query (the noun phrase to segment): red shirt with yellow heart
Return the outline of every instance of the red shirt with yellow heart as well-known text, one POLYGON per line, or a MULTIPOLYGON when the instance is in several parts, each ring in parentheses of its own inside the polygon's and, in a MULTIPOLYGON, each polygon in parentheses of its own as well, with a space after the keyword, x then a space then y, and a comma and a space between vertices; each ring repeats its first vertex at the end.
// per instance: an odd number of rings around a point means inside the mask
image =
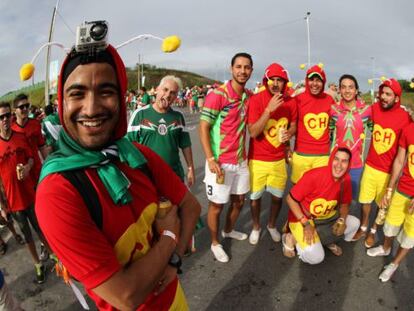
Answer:
POLYGON ((298 117, 297 124, 298 126, 295 147, 295 151, 304 154, 321 155, 325 155, 329 154, 330 147, 329 136, 329 121, 331 113, 331 105, 336 104, 330 95, 323 93, 317 96, 312 95, 308 92, 305 92, 297 96, 297 101, 298 117))
MULTIPOLYGON (((329 218, 334 215, 339 199, 341 180, 335 181, 332 175, 331 166, 329 165, 324 167, 316 168, 306 172, 296 185, 290 190, 290 194, 294 200, 300 203, 301 207, 310 213, 314 218, 323 219, 329 218)), ((349 204, 352 200, 352 188, 350 176, 347 172, 343 179, 344 184, 341 204, 349 204)), ((291 210, 289 210, 288 219, 289 222, 295 222, 299 221, 294 215, 291 210)))
POLYGON ((399 181, 398 187, 398 191, 403 193, 409 196, 414 196, 414 123, 411 124, 403 129, 399 142, 399 146, 405 149, 407 153, 407 160, 404 168, 403 173, 399 181))
MULTIPOLYGON (((277 161, 283 159, 285 155, 285 145, 280 142, 278 133, 280 128, 287 129, 291 122, 297 118, 296 99, 285 95, 283 104, 271 114, 262 133, 255 138, 250 138, 250 144, 248 158, 251 159, 265 161, 277 161)), ((262 89, 264 90, 252 96, 249 100, 247 121, 250 126, 259 120, 267 106, 273 95, 266 89, 262 89)))
POLYGON ((386 110, 381 107, 380 103, 375 103, 372 107, 372 119, 374 124, 369 152, 366 161, 368 165, 380 171, 387 173, 391 173, 392 169, 392 164, 396 155, 398 147, 398 142, 403 128, 410 124, 411 119, 408 113, 402 108, 400 106, 399 101, 390 109, 386 110))

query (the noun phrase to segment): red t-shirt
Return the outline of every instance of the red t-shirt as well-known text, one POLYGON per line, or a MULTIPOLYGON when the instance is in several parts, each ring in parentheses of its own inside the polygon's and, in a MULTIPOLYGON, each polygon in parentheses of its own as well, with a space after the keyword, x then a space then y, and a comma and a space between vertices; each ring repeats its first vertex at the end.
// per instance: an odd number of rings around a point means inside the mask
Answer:
POLYGON ((329 122, 331 110, 331 105, 336 104, 332 97, 324 93, 323 93, 317 97, 313 96, 306 91, 296 96, 297 102, 298 117, 297 124, 297 132, 295 144, 295 151, 299 153, 311 155, 328 155, 330 150, 329 133, 329 122))
POLYGON ((406 149, 407 155, 407 161, 405 166, 401 177, 398 184, 398 191, 412 197, 414 196, 414 123, 412 123, 403 129, 399 142, 399 146, 406 149))
MULTIPOLYGON (((109 194, 98 176, 96 169, 87 169, 86 172, 97 192, 102 209, 103 226, 101 230, 96 226, 90 216, 83 199, 69 181, 59 174, 52 174, 48 176, 38 185, 36 197, 36 214, 41 228, 51 247, 71 274, 85 286, 88 293, 95 302, 100 310, 116 310, 111 305, 93 293, 92 289, 103 283, 124 266, 138 259, 147 253, 151 247, 153 232, 152 226, 157 210, 158 197, 163 196, 170 199, 173 204, 180 203, 188 190, 168 165, 156 154, 148 148, 141 145, 136 144, 147 160, 155 187, 145 174, 138 169, 133 169, 123 163, 115 162, 131 183, 129 190, 133 198, 133 202, 122 206, 114 204, 109 194)), ((174 280, 159 296, 148 295, 145 305, 141 305, 139 309, 158 310, 166 310, 174 302, 178 280, 174 280)))
POLYGON ((409 114, 402 108, 398 104, 389 110, 383 110, 379 103, 374 103, 372 110, 372 120, 374 125, 372 135, 371 142, 366 162, 370 166, 380 171, 387 173, 391 173, 392 169, 392 165, 398 149, 398 143, 402 129, 408 125, 411 121, 409 114))
POLYGON ((32 158, 32 152, 24 135, 12 131, 11 136, 7 141, 0 137, 0 176, 2 180, 6 196, 10 210, 13 212, 24 210, 34 203, 35 194, 33 181, 30 175, 23 180, 18 181, 16 169, 17 164, 27 164, 29 158, 32 158))
MULTIPOLYGON (((283 159, 285 155, 285 145, 280 142, 278 137, 278 129, 283 127, 283 128, 287 129, 291 122, 297 119, 297 111, 295 98, 285 97, 285 102, 276 110, 271 114, 262 133, 255 138, 250 138, 250 142, 248 158, 251 159, 265 161, 277 161, 283 159)), ((273 96, 267 89, 265 89, 259 93, 254 95, 249 99, 248 106, 248 112, 247 121, 249 125, 254 124, 262 115, 269 102, 273 96)))
MULTIPOLYGON (((335 213, 336 208, 339 200, 341 183, 340 181, 335 181, 332 176, 331 167, 326 166, 324 167, 316 168, 306 172, 296 185, 290 190, 290 194, 294 200, 295 200, 315 218, 322 219, 332 217, 335 213)), ((350 175, 347 173, 343 180, 343 191, 340 204, 349 204, 352 200, 352 188, 350 175)), ((300 221, 294 216, 293 211, 289 210, 288 219, 289 222, 295 222, 300 221)))
POLYGON ((31 147, 34 161, 34 165, 31 171, 31 174, 34 181, 37 182, 39 178, 42 164, 39 155, 39 149, 45 145, 45 140, 41 132, 41 124, 38 120, 29 118, 25 125, 23 126, 18 125, 16 121, 12 123, 12 128, 15 132, 22 133, 26 136, 28 142, 31 147))

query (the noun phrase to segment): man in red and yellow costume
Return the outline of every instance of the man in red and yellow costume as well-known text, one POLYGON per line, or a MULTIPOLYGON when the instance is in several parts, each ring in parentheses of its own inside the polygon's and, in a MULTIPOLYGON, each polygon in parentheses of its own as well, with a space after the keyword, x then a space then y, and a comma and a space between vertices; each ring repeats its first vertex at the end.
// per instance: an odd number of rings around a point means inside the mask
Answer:
POLYGON ((59 139, 59 150, 51 155, 43 166, 36 195, 36 212, 40 226, 55 253, 72 276, 82 283, 100 310, 167 310, 171 309, 184 310, 188 309, 183 291, 176 276, 180 260, 188 244, 200 213, 200 205, 186 187, 164 161, 147 147, 129 141, 124 137, 127 129, 127 114, 124 96, 127 86, 125 67, 119 55, 113 47, 109 45, 101 51, 94 50, 84 53, 73 50, 66 58, 60 71, 58 96, 59 102, 59 116, 63 127, 59 139), (64 176, 71 171, 80 171, 95 190, 101 216, 99 225, 86 203, 88 198, 81 195, 79 189, 64 176), (174 205, 164 218, 156 218, 159 197, 168 198, 174 205))

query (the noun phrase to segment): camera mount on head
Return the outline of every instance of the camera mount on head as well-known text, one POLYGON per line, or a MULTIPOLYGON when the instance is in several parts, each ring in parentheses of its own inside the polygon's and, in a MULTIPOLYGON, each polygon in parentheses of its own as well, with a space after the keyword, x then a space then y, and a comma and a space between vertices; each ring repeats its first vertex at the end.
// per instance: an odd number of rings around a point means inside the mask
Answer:
POLYGON ((87 53, 93 54, 97 52, 105 49, 108 45, 108 23, 102 20, 100 21, 85 22, 77 27, 75 48, 76 52, 87 53))

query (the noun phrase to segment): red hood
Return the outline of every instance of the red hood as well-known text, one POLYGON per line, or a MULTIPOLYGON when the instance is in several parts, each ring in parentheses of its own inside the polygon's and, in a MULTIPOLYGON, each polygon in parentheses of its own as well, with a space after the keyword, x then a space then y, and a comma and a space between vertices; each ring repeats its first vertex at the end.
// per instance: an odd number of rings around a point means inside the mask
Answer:
MULTIPOLYGON (((118 124, 115 130, 113 139, 117 140, 121 138, 126 134, 127 128, 127 120, 126 107, 125 96, 127 88, 127 79, 125 66, 120 56, 114 47, 108 44, 107 50, 112 57, 116 67, 116 72, 120 90, 120 114, 118 124)), ((63 75, 64 69, 70 59, 70 53, 65 59, 62 65, 59 76, 58 87, 58 112, 60 121, 65 131, 67 132, 64 122, 63 117, 63 75)))
POLYGON ((395 109, 399 107, 400 107, 401 96, 402 94, 402 89, 398 81, 392 78, 384 81, 379 87, 379 98, 380 98, 382 93, 383 87, 387 86, 387 87, 391 88, 395 95, 398 96, 399 99, 395 103, 390 109, 395 109))
POLYGON ((326 76, 325 72, 322 68, 317 65, 315 65, 313 66, 307 70, 305 80, 305 91, 312 96, 315 96, 311 94, 309 87, 309 81, 308 77, 311 73, 315 73, 319 74, 322 78, 323 83, 323 87, 321 93, 316 96, 318 97, 324 94, 324 92, 326 81, 326 76))
POLYGON ((287 72, 280 64, 276 63, 273 63, 267 67, 265 71, 265 73, 263 77, 263 84, 269 92, 269 87, 267 83, 268 82, 268 78, 279 77, 285 80, 286 81, 283 93, 286 97, 287 84, 289 80, 287 72))
POLYGON ((339 149, 345 149, 349 151, 350 159, 347 171, 346 172, 342 177, 341 179, 342 181, 345 177, 347 173, 349 173, 350 170, 352 165, 352 151, 345 145, 335 145, 334 149, 332 150, 330 154, 328 166, 329 170, 329 173, 333 179, 332 170, 332 168, 334 157, 338 150, 339 149))

